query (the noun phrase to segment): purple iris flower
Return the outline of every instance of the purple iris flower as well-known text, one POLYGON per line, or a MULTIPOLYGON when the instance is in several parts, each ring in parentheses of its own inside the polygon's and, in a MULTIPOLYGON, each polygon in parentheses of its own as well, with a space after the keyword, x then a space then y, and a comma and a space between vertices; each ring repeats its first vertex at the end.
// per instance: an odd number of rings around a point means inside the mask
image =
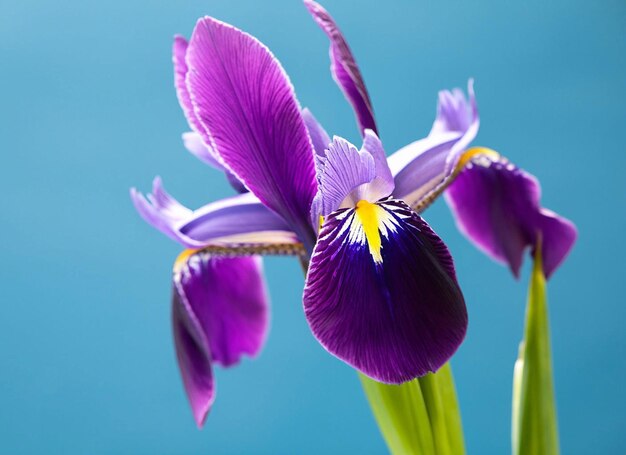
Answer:
POLYGON ((320 5, 308 0, 305 4, 331 41, 331 72, 355 110, 364 145, 359 149, 341 137, 330 137, 309 111, 301 109, 286 73, 267 47, 248 34, 208 16, 199 20, 189 41, 177 36, 173 51, 177 96, 192 131, 183 135, 186 147, 204 162, 224 172, 239 195, 190 211, 167 193, 157 177, 147 198, 132 188, 131 197, 142 218, 187 249, 174 264, 172 310, 175 346, 184 385, 198 425, 203 423, 215 398, 213 363, 228 367, 238 362, 244 354, 254 356, 261 348, 267 332, 268 304, 259 254, 297 255, 308 267, 303 299, 305 313, 314 336, 332 354, 379 382, 401 383, 438 369, 452 356, 464 338, 467 326, 466 308, 447 247, 418 214, 457 176, 463 152, 477 133, 479 120, 471 81, 468 88, 469 101, 461 91, 441 92, 437 117, 430 134, 387 158, 377 133, 372 106, 363 79, 347 43, 329 14, 320 5))
POLYGON ((548 278, 563 261, 571 250, 577 237, 577 230, 573 223, 540 205, 540 188, 538 180, 532 175, 510 163, 494 151, 477 148, 479 155, 472 159, 450 186, 446 193, 446 199, 455 217, 460 230, 482 250, 497 261, 507 264, 515 277, 519 277, 524 253, 528 248, 534 258, 536 245, 541 245, 541 255, 544 275, 548 278))

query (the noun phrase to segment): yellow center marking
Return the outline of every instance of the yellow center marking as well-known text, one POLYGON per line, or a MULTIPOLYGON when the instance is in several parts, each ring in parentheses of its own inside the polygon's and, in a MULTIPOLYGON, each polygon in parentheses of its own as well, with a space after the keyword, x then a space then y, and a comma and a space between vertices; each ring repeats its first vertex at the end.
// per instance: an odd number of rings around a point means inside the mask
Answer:
POLYGON ((473 147, 464 152, 460 158, 456 166, 456 171, 459 172, 468 164, 468 162, 478 155, 483 155, 493 159, 497 161, 501 156, 495 151, 491 149, 484 147, 473 147))
POLYGON ((174 265, 174 271, 176 272, 186 263, 190 256, 201 250, 197 249, 185 249, 184 251, 180 253, 178 257, 176 259, 174 265))
POLYGON ((382 248, 380 231, 379 230, 379 222, 380 220, 379 213, 382 209, 377 205, 361 199, 356 206, 356 214, 363 228, 370 252, 373 258, 376 263, 382 263, 381 248, 382 248))

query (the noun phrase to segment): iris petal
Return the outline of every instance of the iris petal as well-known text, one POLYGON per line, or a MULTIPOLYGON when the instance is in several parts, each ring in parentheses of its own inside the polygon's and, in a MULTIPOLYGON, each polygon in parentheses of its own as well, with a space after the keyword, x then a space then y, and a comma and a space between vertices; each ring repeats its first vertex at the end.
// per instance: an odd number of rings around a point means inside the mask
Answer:
POLYGON ((321 125, 313 115, 309 109, 305 108, 302 111, 302 116, 312 141, 314 150, 317 156, 324 156, 326 149, 331 142, 330 137, 321 125))
POLYGON ((569 221, 540 206, 540 185, 535 177, 507 162, 504 158, 494 159, 490 155, 481 155, 474 159, 458 176, 446 192, 446 199, 455 217, 460 230, 482 250, 496 260, 508 264, 515 277, 519 276, 525 249, 534 247, 537 243, 537 234, 542 236, 542 251, 544 274, 549 277, 565 258, 573 246, 577 235, 575 226, 569 221))
POLYGON ((265 341, 268 325, 268 307, 267 294, 262 275, 261 261, 259 257, 237 258, 214 258, 203 252, 185 252, 178 259, 174 269, 172 314, 174 338, 178 362, 186 391, 197 423, 202 425, 215 398, 215 387, 212 369, 213 362, 226 366, 237 364, 243 355, 256 356, 265 341))
POLYGON ((390 195, 394 187, 393 179, 386 161, 385 153, 381 142, 372 130, 366 130, 363 143, 363 147, 359 150, 347 140, 336 136, 328 146, 323 156, 318 156, 316 160, 318 187, 318 192, 314 200, 312 214, 314 221, 320 215, 325 216, 341 207, 354 207, 359 200, 375 201, 390 195))
POLYGON ((467 325, 467 314, 463 297, 456 280, 452 259, 444 243, 417 214, 401 201, 390 200, 364 206, 370 213, 357 213, 362 208, 338 210, 326 218, 311 260, 304 293, 304 306, 307 319, 315 336, 328 351, 374 379, 388 383, 401 383, 438 369, 452 356, 464 338, 467 325), (376 224, 373 232, 372 223, 376 224))
POLYGON ((201 125, 194 111, 189 92, 186 83, 186 79, 189 67, 186 62, 186 55, 188 48, 188 42, 183 36, 177 36, 174 38, 173 49, 174 79, 176 91, 179 103, 191 128, 195 131, 200 131, 201 125))
POLYGON ((316 185, 312 146, 290 81, 279 63, 265 46, 253 37, 229 25, 206 16, 198 21, 189 44, 186 61, 190 69, 186 80, 195 112, 202 125, 200 132, 204 141, 214 147, 225 164, 265 205, 282 216, 297 233, 310 243, 314 236, 309 221, 310 206, 316 191, 316 185))
POLYGON ((330 47, 331 71, 332 75, 347 99, 353 105, 360 130, 363 134, 367 128, 377 132, 372 105, 364 81, 354 57, 343 35, 331 15, 319 4, 311 0, 305 0, 305 5, 315 20, 328 37, 331 43, 330 47))
POLYGON ((154 180, 153 193, 146 198, 134 189, 131 189, 131 198, 140 215, 151 225, 187 248, 202 248, 209 245, 292 243, 299 243, 298 238, 290 229, 286 222, 266 207, 253 195, 249 193, 243 194, 215 202, 193 211, 183 206, 168 194, 162 186, 159 177, 154 180))
POLYGON ((427 138, 419 140, 404 147, 390 156, 388 162, 395 180, 395 186, 394 197, 404 200, 412 207, 420 206, 420 201, 427 198, 440 187, 444 184, 454 171, 457 162, 462 152, 476 136, 479 126, 479 119, 473 87, 473 80, 468 82, 468 100, 460 90, 440 92, 436 119, 427 138))

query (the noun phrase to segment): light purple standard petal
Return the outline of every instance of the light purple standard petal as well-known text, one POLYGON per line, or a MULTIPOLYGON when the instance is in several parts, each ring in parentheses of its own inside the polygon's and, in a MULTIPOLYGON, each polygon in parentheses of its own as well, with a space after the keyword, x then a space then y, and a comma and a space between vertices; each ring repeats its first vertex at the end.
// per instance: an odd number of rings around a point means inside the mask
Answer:
POLYGON ((268 305, 266 288, 263 280, 261 261, 259 257, 235 258, 213 258, 202 252, 192 253, 184 252, 175 265, 172 314, 175 345, 179 366, 187 394, 198 426, 202 426, 214 400, 215 388, 211 365, 214 362, 224 366, 231 366, 239 362, 243 354, 257 356, 265 340, 268 326, 268 305))
POLYGON ((298 239, 284 220, 264 206, 254 195, 248 193, 214 202, 194 211, 183 206, 168 194, 162 186, 161 181, 158 177, 154 179, 153 192, 146 198, 133 188, 131 192, 131 198, 139 214, 151 225, 187 248, 200 248, 210 245, 284 243, 297 243, 298 239))
POLYGON ((419 201, 426 197, 441 186, 452 173, 460 155, 476 136, 479 126, 479 119, 472 79, 468 83, 468 100, 459 89, 440 92, 436 119, 427 138, 419 140, 404 147, 390 156, 388 162, 395 179, 395 186, 394 197, 404 200, 411 206, 417 205, 419 201))
POLYGON ((460 230, 482 250, 496 260, 508 264, 514 276, 518 277, 523 259, 524 250, 537 244, 537 234, 542 235, 542 252, 544 273, 548 278, 565 258, 573 246, 577 235, 575 226, 569 221, 540 206, 540 187, 536 178, 502 159, 494 160, 486 156, 481 156, 469 164, 459 175, 446 192, 446 199, 455 217, 460 230))
POLYGON ((330 137, 321 125, 313 115, 306 107, 302 111, 302 116, 312 141, 314 150, 317 156, 324 156, 326 149, 331 142, 330 137))
POLYGON ((441 240, 420 217, 401 201, 391 200, 374 204, 359 205, 356 209, 343 209, 333 213, 325 221, 311 260, 304 293, 304 305, 306 317, 315 336, 328 351, 372 378, 385 383, 401 383, 438 369, 452 356, 464 338, 467 325, 467 314, 463 297, 456 280, 451 256, 441 240), (372 221, 377 223, 372 230, 372 221))
POLYGON ((318 183, 318 192, 314 200, 312 214, 315 221, 320 215, 325 216, 340 208, 353 207, 361 200, 373 202, 389 196, 393 190, 393 179, 387 165, 385 154, 382 144, 376 135, 372 130, 366 130, 363 145, 360 151, 345 139, 335 136, 332 143, 328 147, 323 156, 317 156, 316 162, 318 183))
POLYGON ((311 0, 304 0, 305 5, 315 20, 331 41, 330 47, 331 71, 333 77, 354 109, 360 130, 364 135, 365 129, 370 129, 377 133, 377 129, 372 106, 365 84, 355 59, 343 35, 331 15, 319 4, 311 0))
POLYGON ((255 38, 229 25, 208 17, 199 20, 190 41, 186 60, 190 69, 187 75, 187 83, 196 114, 202 124, 201 134, 205 142, 215 147, 226 166, 266 205, 284 218, 305 243, 312 243, 314 236, 309 220, 310 206, 316 191, 313 149, 290 82, 282 67, 266 47, 255 38))

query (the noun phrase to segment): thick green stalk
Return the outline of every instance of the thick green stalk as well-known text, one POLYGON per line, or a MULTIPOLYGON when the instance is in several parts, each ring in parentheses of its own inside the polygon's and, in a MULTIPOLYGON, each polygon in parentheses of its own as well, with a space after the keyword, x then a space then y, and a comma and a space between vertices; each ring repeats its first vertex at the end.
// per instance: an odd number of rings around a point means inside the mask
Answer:
POLYGON ((559 455, 559 448, 556 409, 554 392, 545 278, 542 269, 541 247, 537 245, 530 285, 526 313, 524 340, 520 343, 519 356, 514 368, 512 427, 512 450, 514 455, 559 455))
POLYGON ((382 384, 360 374, 361 381, 380 430, 392 455, 460 455, 465 454, 460 415, 450 366, 447 364, 436 373, 399 385, 382 384))
MULTIPOLYGON (((440 405, 440 412, 443 414, 446 431, 445 435, 450 453, 454 455, 465 453, 463 431, 461 418, 451 366, 448 363, 436 372, 438 373, 427 375, 436 381, 436 387, 438 398, 440 405)), ((420 377, 420 382, 424 379, 420 377)))

